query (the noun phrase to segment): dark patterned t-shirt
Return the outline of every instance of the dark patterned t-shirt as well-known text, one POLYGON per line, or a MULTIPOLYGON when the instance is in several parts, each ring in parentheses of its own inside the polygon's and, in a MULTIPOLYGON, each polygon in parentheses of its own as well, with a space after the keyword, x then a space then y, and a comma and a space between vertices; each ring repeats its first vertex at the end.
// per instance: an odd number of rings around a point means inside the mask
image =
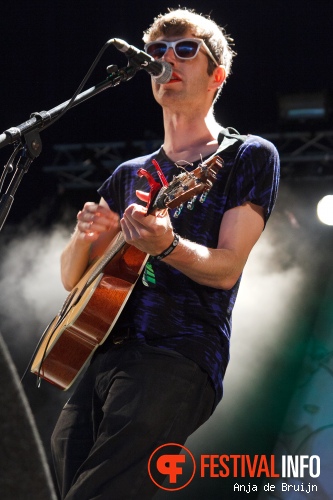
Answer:
MULTIPOLYGON (((229 345, 231 330, 231 315, 238 289, 240 278, 232 289, 226 290, 200 285, 164 262, 152 261, 156 282, 156 287, 148 287, 139 279, 118 321, 120 325, 133 326, 138 336, 150 345, 174 350, 194 361, 210 375, 216 392, 216 405, 221 398, 223 391, 223 379, 229 359, 229 345)), ((179 215, 175 218, 176 209, 169 211, 175 232, 185 238, 211 248, 216 248, 218 243, 219 229, 224 212, 248 201, 264 208, 266 224, 274 205, 279 181, 279 159, 275 147, 269 142, 257 136, 249 136, 236 152, 222 152, 224 166, 219 172, 216 180, 203 203, 198 198, 190 209, 185 203, 179 215), (230 170, 234 165, 234 169, 228 195, 223 194, 230 170)), ((132 203, 139 203, 135 193, 137 189, 148 191, 147 179, 138 177, 137 172, 139 168, 145 168, 158 181, 158 177, 155 168, 152 164, 152 159, 156 159, 169 183, 180 171, 161 149, 155 153, 128 161, 120 165, 98 191, 108 204, 110 208, 122 217, 125 209, 132 203)))

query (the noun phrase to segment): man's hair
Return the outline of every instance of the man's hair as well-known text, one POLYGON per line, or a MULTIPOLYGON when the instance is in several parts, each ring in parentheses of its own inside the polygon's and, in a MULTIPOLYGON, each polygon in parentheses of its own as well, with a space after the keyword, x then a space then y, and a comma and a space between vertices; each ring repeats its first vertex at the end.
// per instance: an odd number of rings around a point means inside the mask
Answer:
MULTIPOLYGON (((225 67, 226 77, 231 73, 231 67, 233 58, 236 54, 231 47, 233 41, 226 33, 224 29, 216 24, 210 17, 198 14, 193 10, 180 8, 178 9, 171 9, 165 14, 161 14, 157 16, 152 24, 144 33, 143 39, 145 43, 155 40, 161 36, 181 36, 189 30, 194 37, 203 39, 218 62, 225 67)), ((208 74, 211 75, 215 67, 214 63, 208 56, 208 74)))

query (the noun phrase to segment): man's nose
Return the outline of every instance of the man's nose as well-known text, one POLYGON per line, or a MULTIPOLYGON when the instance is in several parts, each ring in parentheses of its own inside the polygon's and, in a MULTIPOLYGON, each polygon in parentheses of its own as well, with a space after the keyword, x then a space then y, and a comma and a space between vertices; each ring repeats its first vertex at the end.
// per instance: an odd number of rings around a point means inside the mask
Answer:
POLYGON ((170 63, 174 62, 175 58, 176 60, 176 55, 173 48, 171 47, 169 47, 164 54, 161 59, 162 59, 170 63))

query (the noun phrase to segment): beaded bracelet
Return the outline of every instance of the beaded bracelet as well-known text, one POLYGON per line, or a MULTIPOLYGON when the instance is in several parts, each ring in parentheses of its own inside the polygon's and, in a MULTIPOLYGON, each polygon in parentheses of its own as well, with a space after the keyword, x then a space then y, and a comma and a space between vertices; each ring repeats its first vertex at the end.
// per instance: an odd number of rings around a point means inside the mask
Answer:
POLYGON ((170 246, 163 251, 163 252, 158 255, 154 256, 152 256, 152 258, 159 261, 166 257, 175 249, 179 242, 179 236, 176 232, 174 235, 174 238, 170 246))

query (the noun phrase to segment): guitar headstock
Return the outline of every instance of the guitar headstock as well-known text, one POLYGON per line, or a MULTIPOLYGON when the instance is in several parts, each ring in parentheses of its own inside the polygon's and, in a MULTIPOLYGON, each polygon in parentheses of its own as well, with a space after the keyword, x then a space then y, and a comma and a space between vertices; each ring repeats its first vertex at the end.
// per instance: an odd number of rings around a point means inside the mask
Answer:
POLYGON ((218 155, 206 162, 200 163, 198 167, 191 171, 183 170, 180 174, 174 177, 172 181, 168 184, 158 164, 154 159, 154 164, 159 176, 161 183, 156 182, 149 172, 143 169, 138 169, 138 175, 146 177, 150 187, 149 199, 147 203, 147 215, 157 210, 170 209, 178 207, 182 204, 210 190, 216 179, 218 171, 223 167, 223 161, 218 155))

